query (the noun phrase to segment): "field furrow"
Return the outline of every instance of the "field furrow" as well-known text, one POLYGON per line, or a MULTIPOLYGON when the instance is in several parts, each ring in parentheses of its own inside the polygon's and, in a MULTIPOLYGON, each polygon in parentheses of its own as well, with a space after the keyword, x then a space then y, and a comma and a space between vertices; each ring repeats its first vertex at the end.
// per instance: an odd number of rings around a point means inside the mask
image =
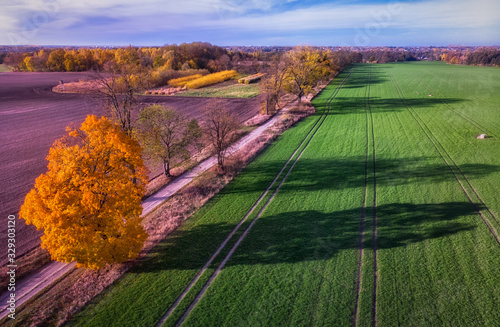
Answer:
POLYGON ((453 159, 442 145, 436 138, 425 122, 422 119, 414 109, 406 104, 404 95, 399 85, 391 75, 391 78, 402 102, 405 104, 406 108, 410 113, 427 138, 432 144, 445 164, 449 169, 480 217, 484 222, 499 245, 500 245, 500 238, 496 226, 499 222, 497 218, 486 205, 460 168, 457 165, 453 159))

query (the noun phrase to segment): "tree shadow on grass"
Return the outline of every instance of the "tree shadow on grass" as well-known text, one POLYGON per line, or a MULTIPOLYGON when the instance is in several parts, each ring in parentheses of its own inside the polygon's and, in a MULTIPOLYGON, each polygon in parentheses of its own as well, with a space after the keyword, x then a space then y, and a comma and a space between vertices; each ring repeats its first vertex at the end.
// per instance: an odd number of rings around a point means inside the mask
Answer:
MULTIPOLYGON (((243 265, 293 263, 308 261, 329 259, 340 251, 348 249, 359 249, 362 207, 356 209, 328 212, 309 210, 285 212, 277 215, 263 216, 256 223, 227 265, 243 265)), ((469 202, 448 202, 439 204, 410 204, 406 203, 382 205, 377 208, 378 229, 377 248, 384 249, 405 246, 427 240, 445 237, 474 229, 476 225, 457 220, 462 217, 477 212, 469 202)), ((160 271, 174 269, 201 269, 229 233, 235 226, 231 224, 208 224, 196 226, 187 231, 178 231, 159 245, 138 265, 130 271, 136 273, 160 271)), ((367 241, 364 248, 368 249, 373 246, 367 241)), ((368 215, 366 219, 368 225, 373 217, 368 215)), ((367 213, 372 212, 372 208, 367 208, 367 213)))
MULTIPOLYGON (((311 191, 330 189, 339 189, 363 187, 365 180, 365 156, 355 156, 344 159, 329 158, 321 159, 313 159, 301 158, 294 168, 280 192, 311 191)), ((406 185, 417 182, 422 183, 438 183, 456 180, 447 165, 443 163, 429 163, 437 158, 430 157, 409 157, 396 159, 377 159, 376 163, 377 185, 385 186, 406 185)), ((263 192, 270 182, 264 186, 261 180, 271 181, 276 175, 279 170, 286 162, 276 160, 263 163, 257 163, 247 168, 247 172, 252 173, 256 176, 255 180, 250 180, 242 185, 237 185, 223 191, 226 193, 233 193, 252 192, 260 190, 263 192)), ((459 166, 464 175, 470 178, 485 176, 500 171, 500 165, 480 164, 465 164, 459 166)), ((285 169, 284 174, 289 171, 285 169)))
POLYGON ((368 108, 369 103, 369 108, 373 114, 401 111, 407 110, 407 106, 417 110, 420 108, 438 108, 444 104, 453 104, 468 101, 468 100, 457 98, 410 98, 404 99, 404 103, 400 98, 358 97, 336 97, 334 101, 330 104, 329 104, 325 101, 320 103, 314 103, 315 107, 318 110, 315 115, 321 115, 326 108, 330 105, 330 110, 327 114, 328 115, 364 114, 368 108))
POLYGON ((390 80, 387 78, 385 73, 378 72, 377 70, 372 69, 368 68, 358 68, 353 71, 347 80, 342 87, 343 88, 349 89, 366 87, 370 84, 371 85, 379 84, 390 80))

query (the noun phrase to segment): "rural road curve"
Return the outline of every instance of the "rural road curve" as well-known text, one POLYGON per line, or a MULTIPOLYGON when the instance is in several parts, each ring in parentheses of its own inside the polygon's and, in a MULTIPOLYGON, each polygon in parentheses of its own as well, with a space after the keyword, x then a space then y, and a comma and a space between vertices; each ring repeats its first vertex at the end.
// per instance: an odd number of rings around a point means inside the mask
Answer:
MULTIPOLYGON (((73 269, 76 266, 74 262, 70 264, 53 261, 44 266, 41 270, 26 277, 16 285, 15 295, 16 301, 16 308, 18 308, 24 303, 33 297, 46 287, 50 285, 56 280, 73 269)), ((143 202, 143 215, 147 214, 198 176, 216 164, 217 160, 216 156, 212 156, 202 162, 192 170, 184 173, 156 193, 147 198, 143 202)), ((257 138, 269 127, 277 120, 282 111, 241 139, 230 147, 227 152, 228 155, 232 154, 257 138)), ((0 319, 6 317, 9 313, 7 301, 12 293, 7 291, 0 296, 0 319)))

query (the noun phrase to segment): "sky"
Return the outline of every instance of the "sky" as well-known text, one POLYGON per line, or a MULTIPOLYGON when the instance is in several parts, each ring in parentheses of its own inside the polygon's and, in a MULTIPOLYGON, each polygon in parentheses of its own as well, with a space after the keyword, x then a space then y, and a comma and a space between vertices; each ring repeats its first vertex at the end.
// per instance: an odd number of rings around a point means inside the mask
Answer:
POLYGON ((500 0, 444 0, 440 1, 420 0, 398 0, 392 1, 370 0, 337 1, 311 0, 56 0, 0 0, 0 45, 36 45, 157 46, 201 41, 223 46, 237 45, 288 46, 303 44, 318 46, 401 46, 500 45, 500 0))

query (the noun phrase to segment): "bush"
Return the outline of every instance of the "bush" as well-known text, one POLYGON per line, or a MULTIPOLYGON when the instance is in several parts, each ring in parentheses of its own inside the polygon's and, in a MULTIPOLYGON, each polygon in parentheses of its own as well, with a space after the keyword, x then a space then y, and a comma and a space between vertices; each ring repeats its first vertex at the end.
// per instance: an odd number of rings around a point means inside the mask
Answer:
POLYGON ((169 86, 174 87, 183 87, 187 82, 203 77, 203 75, 199 74, 194 74, 196 75, 192 75, 178 78, 170 80, 168 83, 169 86))
POLYGON ((186 87, 189 89, 195 89, 206 86, 222 82, 230 79, 238 75, 237 71, 232 70, 228 71, 228 70, 220 72, 219 72, 207 75, 197 79, 190 81, 186 83, 186 87))
POLYGON ((209 73, 208 70, 204 69, 197 70, 193 69, 185 71, 179 71, 171 69, 161 69, 161 68, 151 73, 150 77, 150 81, 153 87, 162 86, 167 84, 171 80, 194 75, 199 75, 203 76, 209 73))

